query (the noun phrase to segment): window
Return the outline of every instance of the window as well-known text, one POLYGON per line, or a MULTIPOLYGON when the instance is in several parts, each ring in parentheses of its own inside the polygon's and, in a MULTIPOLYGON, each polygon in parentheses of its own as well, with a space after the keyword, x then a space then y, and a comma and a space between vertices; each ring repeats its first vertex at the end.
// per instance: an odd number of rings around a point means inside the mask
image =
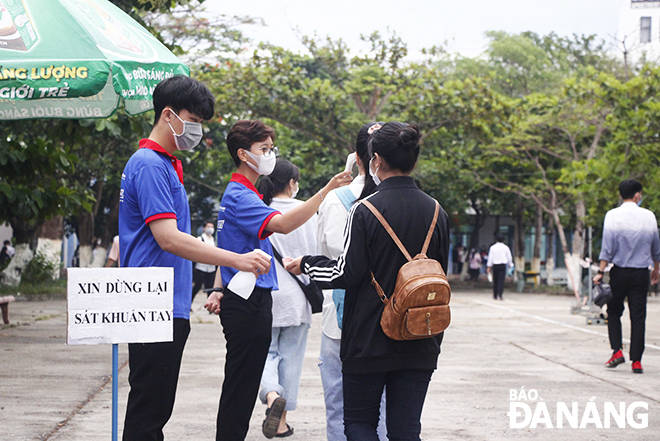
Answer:
POLYGON ((641 17, 640 22, 640 43, 647 43, 651 42, 651 17, 641 17))

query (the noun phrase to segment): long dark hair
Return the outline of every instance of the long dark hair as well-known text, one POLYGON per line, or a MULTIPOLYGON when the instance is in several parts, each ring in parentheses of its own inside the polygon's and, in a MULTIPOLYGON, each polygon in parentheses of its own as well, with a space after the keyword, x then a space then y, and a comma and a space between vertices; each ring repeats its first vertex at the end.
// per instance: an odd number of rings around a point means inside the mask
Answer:
POLYGON ((291 179, 297 182, 300 176, 299 169, 289 161, 284 159, 278 158, 273 171, 270 175, 266 175, 262 176, 257 190, 264 196, 263 200, 265 204, 270 205, 274 196, 283 192, 288 186, 291 179))
POLYGON ((369 164, 371 157, 368 146, 368 142, 371 135, 368 132, 370 128, 376 124, 383 125, 386 123, 382 122, 370 122, 361 127, 358 133, 356 143, 356 152, 362 163, 365 170, 365 184, 358 200, 362 199, 371 194, 372 194, 376 187, 377 187, 369 171, 369 164))

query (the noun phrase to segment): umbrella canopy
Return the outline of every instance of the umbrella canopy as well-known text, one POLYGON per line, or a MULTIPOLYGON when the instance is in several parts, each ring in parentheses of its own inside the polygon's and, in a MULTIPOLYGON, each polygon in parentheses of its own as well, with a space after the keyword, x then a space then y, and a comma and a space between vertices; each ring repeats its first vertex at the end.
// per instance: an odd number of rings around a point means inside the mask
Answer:
POLYGON ((123 98, 127 113, 138 114, 152 109, 152 90, 162 80, 178 74, 189 75, 189 69, 150 33, 122 11, 106 0, 0 0, 0 120, 39 118, 103 118, 111 115, 123 98))

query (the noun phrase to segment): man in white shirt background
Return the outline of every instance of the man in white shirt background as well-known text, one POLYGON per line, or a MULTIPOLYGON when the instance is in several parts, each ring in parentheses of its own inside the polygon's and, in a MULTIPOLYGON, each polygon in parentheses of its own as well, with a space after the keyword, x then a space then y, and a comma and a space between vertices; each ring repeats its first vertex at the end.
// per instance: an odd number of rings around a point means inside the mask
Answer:
POLYGON ((495 300, 499 299, 503 301, 502 296, 506 274, 507 270, 513 266, 512 255, 510 249, 504 242, 504 236, 499 232, 496 237, 496 243, 490 247, 487 262, 487 272, 492 273, 493 283, 493 294, 495 300))
POLYGON ((620 183, 619 190, 623 203, 618 207, 607 212, 604 220, 599 272, 593 279, 594 284, 600 284, 605 270, 609 262, 614 263, 610 273, 610 282, 613 298, 607 303, 608 321, 608 333, 613 355, 605 364, 607 368, 613 368, 625 362, 623 354, 621 318, 624 308, 624 301, 627 296, 631 323, 630 354, 633 373, 643 374, 641 359, 645 345, 645 328, 647 297, 649 282, 654 285, 660 278, 660 242, 656 217, 652 212, 639 206, 642 200, 642 184, 635 180, 629 179, 620 183), (652 262, 654 268, 649 276, 649 269, 652 262))

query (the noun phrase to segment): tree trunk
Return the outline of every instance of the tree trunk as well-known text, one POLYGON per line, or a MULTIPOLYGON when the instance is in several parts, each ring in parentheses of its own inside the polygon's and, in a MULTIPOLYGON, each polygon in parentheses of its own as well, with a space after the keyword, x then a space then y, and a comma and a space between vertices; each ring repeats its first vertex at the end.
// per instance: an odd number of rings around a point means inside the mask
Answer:
POLYGON ((553 273, 554 271, 554 258, 553 254, 554 248, 554 221, 552 216, 549 216, 548 220, 548 224, 546 230, 547 234, 546 249, 546 264, 547 284, 550 286, 554 285, 553 273))
POLYGON ((54 280, 60 278, 60 266, 62 259, 62 244, 64 232, 62 216, 58 216, 46 221, 42 226, 39 233, 39 238, 38 242, 37 253, 41 253, 45 255, 48 261, 53 262, 55 265, 52 276, 54 280))
POLYGON ((43 222, 31 223, 26 222, 24 219, 12 218, 9 222, 12 228, 16 244, 27 244, 33 252, 36 250, 37 244, 38 232, 43 222))
POLYGON ((579 278, 578 273, 574 271, 573 257, 568 247, 565 231, 561 222, 557 208, 554 208, 552 213, 562 247, 568 274, 568 282, 569 288, 573 288, 576 299, 580 302, 580 298, 576 283, 579 283, 579 278))
POLYGON ((536 206, 535 221, 535 234, 533 252, 533 258, 531 268, 532 272, 539 273, 540 275, 541 265, 541 249, 543 234, 543 210, 541 206, 537 204, 536 206))
POLYGON ((97 180, 92 187, 95 193, 96 201, 91 212, 82 210, 79 216, 79 220, 76 232, 79 242, 79 256, 81 268, 92 266, 93 256, 92 250, 96 240, 94 232, 95 217, 99 209, 104 187, 103 180, 97 180))
POLYGON ((575 205, 576 215, 577 219, 573 236, 571 255, 572 269, 574 270, 573 275, 576 277, 574 281, 577 292, 581 292, 582 278, 582 269, 579 263, 584 256, 585 239, 584 236, 585 231, 584 222, 586 215, 586 207, 583 199, 579 198, 575 205))
POLYGON ((111 206, 108 214, 108 218, 107 224, 105 229, 101 235, 101 245, 106 248, 109 248, 112 244, 114 236, 118 233, 118 223, 119 201, 119 193, 117 193, 113 200, 114 201, 111 206))
POLYGON ((525 228, 523 220, 524 208, 522 197, 518 196, 516 202, 516 212, 515 219, 516 225, 514 249, 515 249, 514 256, 514 261, 515 269, 514 280, 517 280, 518 273, 524 273, 525 269, 525 228))
POLYGON ((480 229, 483 223, 483 217, 481 211, 475 209, 476 213, 475 217, 475 221, 473 231, 470 240, 470 244, 469 248, 474 248, 478 249, 479 243, 480 229))
POLYGON ((79 218, 79 220, 76 231, 79 242, 79 251, 80 267, 83 268, 90 267, 92 262, 92 248, 94 244, 94 218, 93 213, 83 212, 79 218))
POLYGON ((22 278, 22 274, 25 268, 34 256, 34 252, 32 251, 27 243, 17 243, 15 247, 16 253, 2 273, 2 283, 6 285, 17 286, 20 284, 22 278))

